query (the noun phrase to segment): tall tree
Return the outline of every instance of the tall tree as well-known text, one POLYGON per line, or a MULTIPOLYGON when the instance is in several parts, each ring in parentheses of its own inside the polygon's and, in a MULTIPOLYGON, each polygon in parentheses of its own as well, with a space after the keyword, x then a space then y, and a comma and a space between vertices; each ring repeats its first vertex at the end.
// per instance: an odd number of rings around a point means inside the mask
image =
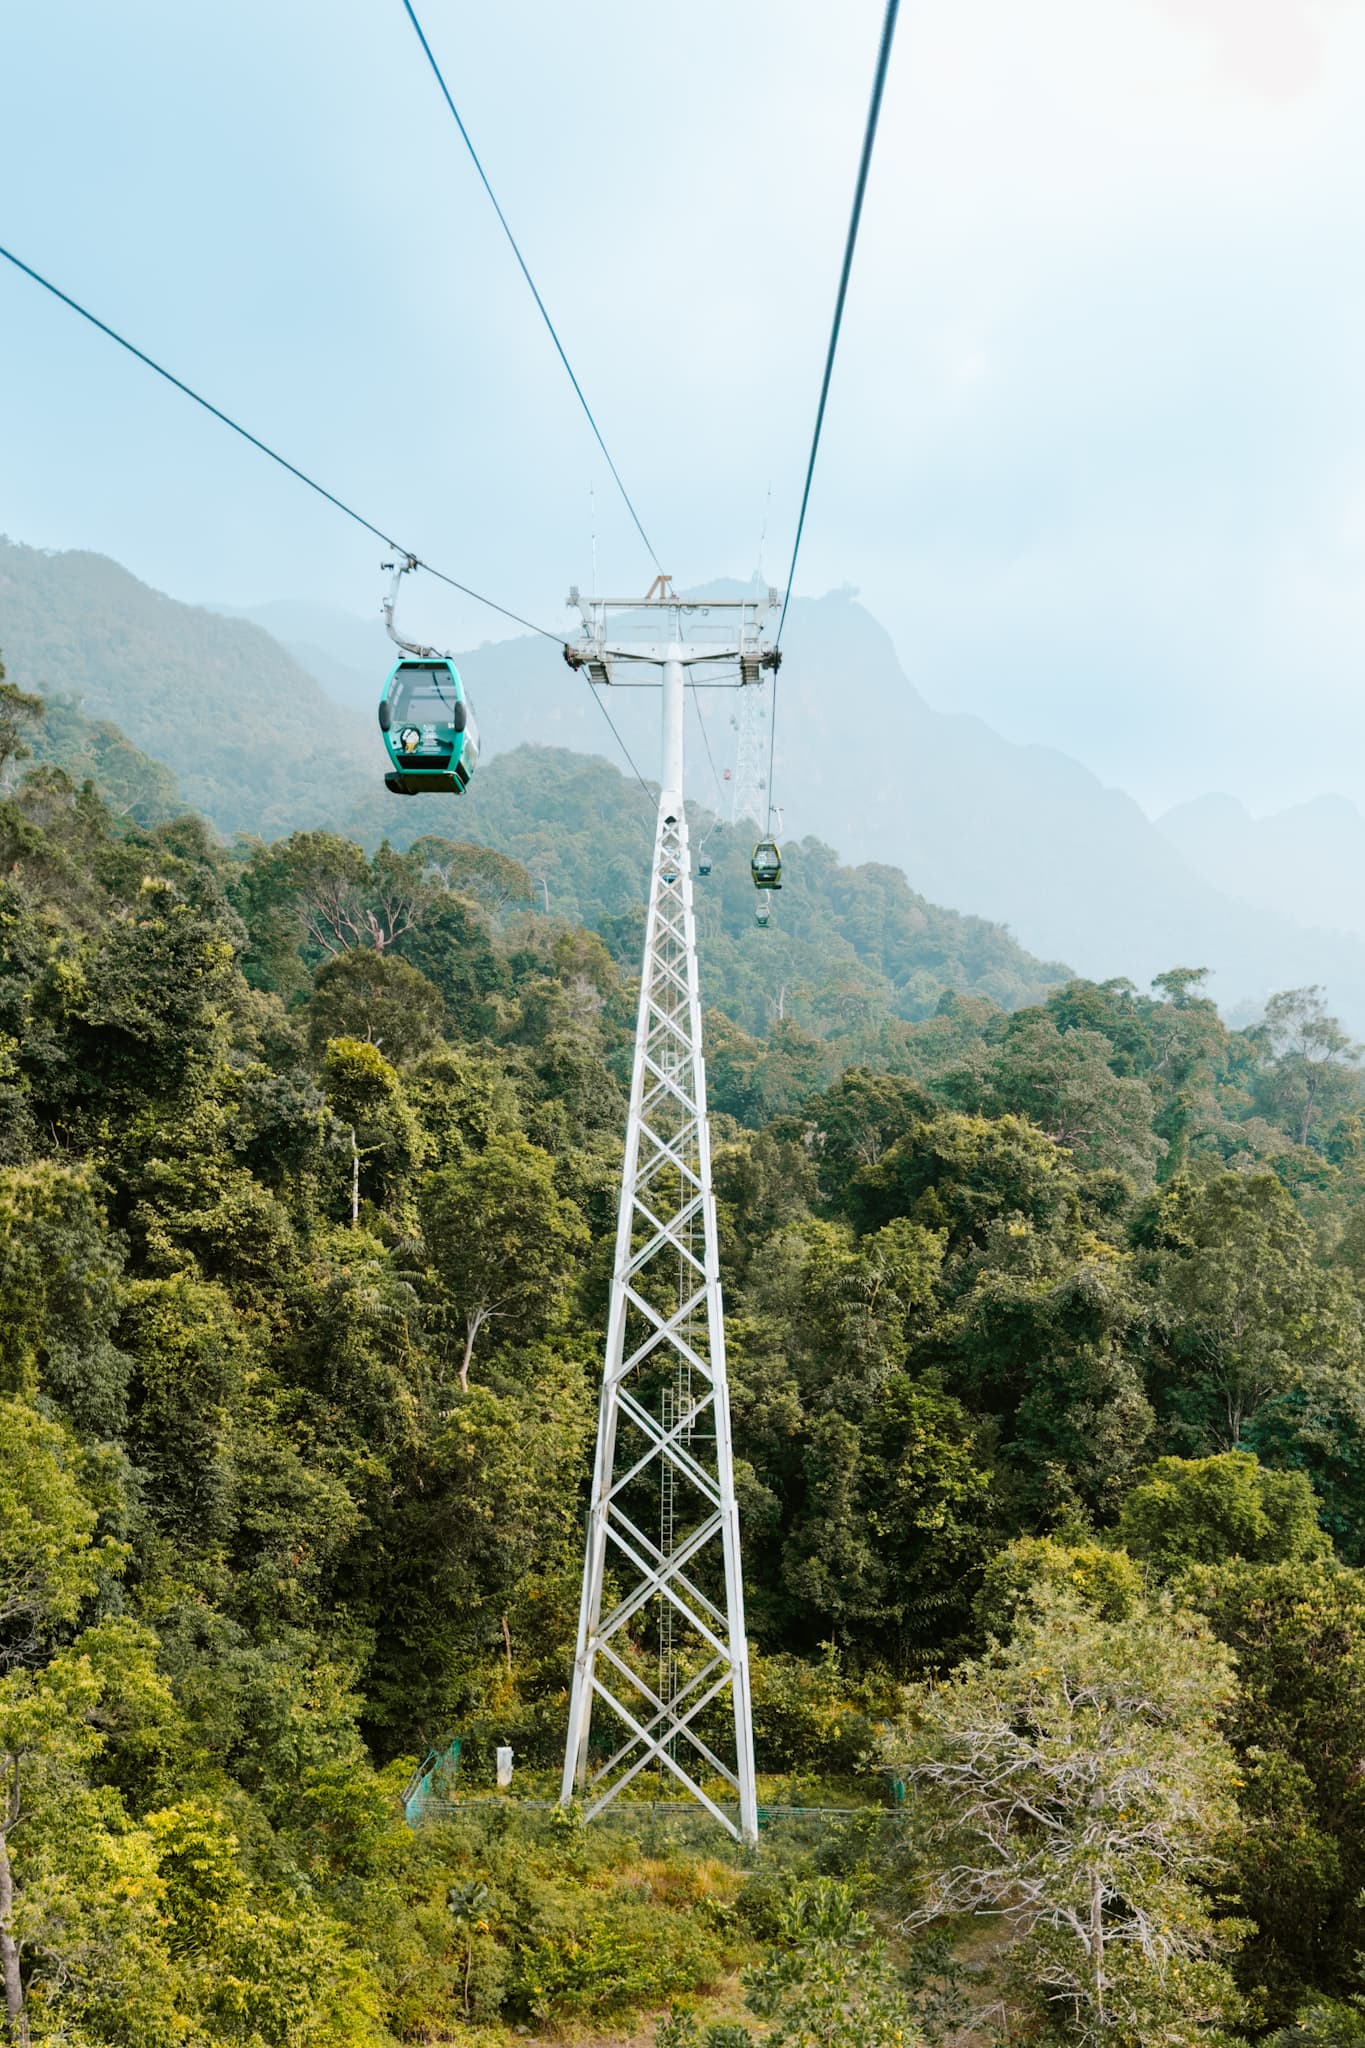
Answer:
POLYGON ((343 1037, 327 1042, 322 1071, 327 1100, 340 1122, 349 1128, 351 1162, 349 1215, 353 1227, 359 1223, 362 1187, 377 1201, 392 1207, 404 1196, 413 1171, 427 1154, 427 1142, 405 1100, 397 1072, 370 1041, 343 1037))
POLYGON ((382 953, 415 927, 432 892, 423 880, 421 861, 383 845, 370 861, 355 842, 324 830, 293 833, 288 840, 256 849, 235 893, 240 909, 252 925, 283 915, 292 921, 296 943, 305 946, 311 959, 335 957, 363 945, 382 953))
POLYGON ((1245 1824, 1235 1847, 1235 1888, 1256 1930, 1247 1944, 1243 1980, 1268 1992, 1271 2017, 1287 2020, 1302 1997, 1315 1991, 1341 1998, 1356 1987, 1365 1936, 1365 1786, 1359 1761, 1365 1754, 1365 1575, 1322 1559, 1260 1564, 1236 1560, 1192 1569, 1182 1586, 1236 1658, 1241 1688, 1225 1708, 1226 1726, 1246 1775, 1241 1797, 1245 1824))
POLYGON ((1149 1560, 1158 1574, 1166 1577, 1190 1564, 1218 1563, 1238 1557, 1263 1563, 1328 1555, 1330 1543, 1318 1521, 1318 1504, 1305 1473, 1268 1471, 1250 1453, 1229 1452, 1200 1460, 1162 1457, 1125 1498, 1118 1526, 1119 1541, 1133 1557, 1149 1560))
POLYGON ((1219 1871, 1219 1845, 1235 1820, 1236 1763, 1213 1718, 1234 1699, 1232 1660, 1198 1616, 1165 1605, 1115 1622, 1045 1590, 1008 1643, 914 1697, 912 1718, 884 1743, 885 1760, 935 1804, 937 1846, 916 1918, 965 1913, 1001 1915, 1015 1945, 1019 1984, 1033 1986, 1041 2014, 1062 2017, 1066 2038, 1138 2048, 1156 2038, 1189 2039, 1194 2028, 1231 2016, 1237 2005, 1230 1980, 1216 1959, 1229 1937, 1214 1918, 1205 1886, 1219 1871))
POLYGON ((1106 1169, 1127 1174, 1138 1186, 1149 1186, 1159 1146, 1152 1133, 1153 1099, 1145 1081, 1113 1072, 1111 1045, 1100 1033, 1080 1028, 1059 1030, 1049 1016, 1027 1010, 1011 1019, 1005 1040, 981 1076, 979 1108, 1025 1117, 1071 1154, 1082 1173, 1106 1169))
POLYGON ((1165 1307, 1167 1365, 1156 1380, 1168 1428, 1182 1448, 1204 1451, 1255 1447, 1257 1430, 1325 1379, 1358 1374, 1359 1334, 1348 1298, 1338 1278, 1324 1271, 1311 1228, 1280 1181, 1272 1173, 1176 1175, 1151 1212, 1143 1233, 1159 1250, 1151 1273, 1165 1307))
POLYGON ((44 717, 46 707, 40 697, 24 692, 16 685, 7 681, 4 666, 0 662, 0 777, 9 762, 30 758, 32 751, 24 736, 44 717))
POLYGON ((510 906, 530 904, 536 891, 532 876, 520 862, 492 848, 427 834, 414 842, 409 852, 423 864, 423 870, 438 877, 446 889, 475 901, 497 918, 510 906))
POLYGON ((565 1298, 576 1257, 586 1251, 589 1235, 575 1206, 557 1193, 550 1158, 517 1133, 494 1135, 479 1155, 433 1170, 419 1189, 418 1203, 436 1300, 459 1335, 458 1384, 467 1390, 474 1347, 484 1329, 495 1329, 503 1342, 530 1343, 552 1324, 565 1298))
POLYGON ((308 1014, 309 1037, 315 1051, 322 1051, 330 1039, 366 1040, 381 1050, 390 1064, 399 1064, 437 1043, 447 1019, 445 1007, 435 986, 415 967, 392 950, 380 952, 364 946, 327 959, 316 972, 308 1014))
POLYGON ((1358 1063, 1361 1050, 1327 1010, 1320 988, 1312 987, 1278 993, 1270 998, 1259 1034, 1269 1055, 1256 1091, 1268 1115, 1302 1146, 1319 1137, 1346 1104, 1359 1101, 1360 1075, 1358 1063))

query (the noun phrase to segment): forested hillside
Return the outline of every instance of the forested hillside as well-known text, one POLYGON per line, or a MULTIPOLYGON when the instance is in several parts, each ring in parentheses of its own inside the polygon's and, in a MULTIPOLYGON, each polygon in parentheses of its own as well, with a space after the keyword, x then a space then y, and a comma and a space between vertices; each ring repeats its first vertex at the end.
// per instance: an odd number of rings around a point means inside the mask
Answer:
POLYGON ((162 763, 134 748, 114 722, 88 718, 69 700, 55 698, 42 701, 42 714, 24 719, 25 744, 33 758, 61 768, 77 785, 93 779, 114 816, 148 827, 182 814, 184 806, 173 775, 162 763))
MULTIPOLYGON (((1135 802, 1058 751, 1008 742, 977 719, 942 714, 931 703, 933 677, 906 676, 888 634, 848 590, 792 603, 776 779, 793 804, 785 822, 798 842, 814 831, 851 861, 894 865, 925 898, 1007 924, 1024 948, 1100 977, 1126 973, 1143 983, 1172 957, 1200 960, 1223 1004, 1257 1010, 1276 987, 1319 983, 1353 1030, 1365 1032, 1365 942, 1333 908, 1332 889, 1253 888, 1252 863, 1209 859, 1151 824, 1135 802)), ((183 797, 227 837, 326 827, 375 847, 384 837, 430 829, 418 819, 399 824, 375 772, 373 702, 357 679, 369 674, 376 696, 388 651, 375 619, 352 619, 350 659, 345 617, 283 603, 258 610, 294 651, 250 619, 173 601, 97 554, 47 552, 0 538, 0 646, 25 686, 72 702, 87 718, 113 721, 136 747, 171 770, 183 797)), ((503 752, 550 744, 582 754, 619 754, 585 683, 566 669, 554 637, 522 635, 459 652, 481 718, 488 766, 503 752)), ((519 834, 526 821, 491 803, 494 784, 482 775, 442 829, 481 839, 519 834)), ((654 759, 657 708, 647 692, 615 692, 612 716, 637 759, 654 759)), ((709 747, 724 767, 733 742, 726 711, 710 709, 709 747)), ((704 751, 695 747, 689 794, 708 803, 716 787, 704 751)), ((716 583, 711 594, 736 594, 744 585, 716 583)))
POLYGON ((67 700, 88 719, 115 722, 135 747, 170 770, 184 796, 222 832, 277 830, 339 820, 349 805, 366 802, 373 784, 366 772, 365 727, 356 714, 337 709, 307 672, 259 627, 176 602, 142 584, 112 560, 88 553, 52 554, 0 538, 0 640, 10 672, 50 700, 67 700))
MULTIPOLYGON (((872 864, 849 869, 815 837, 784 845, 784 886, 773 925, 765 938, 754 934, 749 832, 718 823, 713 812, 693 804, 688 821, 694 847, 712 864, 693 894, 708 1000, 753 1032, 785 1020, 813 1036, 843 1040, 845 1059, 875 1046, 894 1061, 898 1021, 925 1016, 948 990, 982 995, 1007 1008, 1036 999, 1068 977, 1064 965, 1033 960, 1002 927, 931 904, 912 890, 899 870, 872 864)), ((523 747, 495 759, 480 776, 478 807, 447 809, 442 826, 517 858, 530 872, 539 905, 598 930, 627 969, 638 965, 653 824, 640 786, 602 760, 548 748, 523 747)), ((394 844, 412 844, 427 821, 403 819, 394 844)))
MULTIPOLYGON (((293 829, 329 827, 374 850, 386 837, 401 850, 436 828, 490 845, 523 862, 553 909, 610 934, 618 951, 635 958, 651 829, 638 783, 599 758, 540 747, 519 747, 487 764, 468 798, 403 808, 385 793, 367 715, 327 701, 315 680, 257 625, 171 602, 102 557, 47 554, 0 540, 0 613, 13 676, 49 706, 29 739, 38 757, 61 764, 78 782, 93 774, 114 809, 149 824, 175 810, 178 791, 223 833, 273 837, 293 829)), ((725 914, 703 919, 717 1001, 741 1022, 799 1010, 813 988, 848 984, 852 1010, 921 1015, 947 987, 979 992, 1009 1006, 1032 999, 1066 975, 1062 965, 1035 961, 1000 927, 930 905, 893 869, 843 870, 828 848, 811 839, 794 849, 782 942, 744 961, 728 938, 745 900, 740 851, 703 807, 693 807, 693 836, 709 839, 725 914)), ((499 681, 524 691, 526 650, 520 641, 502 649, 499 681)), ((552 647, 557 690, 583 697, 552 647)), ((602 727, 566 727, 596 746, 602 727)))
MULTIPOLYGON (((798 848, 778 932, 752 933, 737 857, 719 857, 706 899, 717 1166, 763 1800, 864 1813, 801 1838, 775 1828, 752 1868, 631 1824, 614 1831, 486 1799, 495 1744, 516 1749, 519 1792, 550 1793, 563 1727, 632 1016, 632 900, 607 895, 593 833, 521 835, 527 858, 429 833, 405 853, 309 831, 227 848, 193 814, 167 818, 19 754, 41 723, 9 684, 0 733, 0 1965, 15 2041, 271 2048, 493 2043, 675 2007, 659 2042, 877 2048, 1008 2036, 1037 2042, 1356 2041, 1365 1923, 1365 1085, 1352 1048, 1311 990, 1279 996, 1255 1030, 1229 1031, 1185 962, 1152 988, 1048 979, 989 927, 929 910, 894 875, 798 848), (409 1828, 400 1799, 419 1758, 462 1740, 456 1803, 409 1828)), ((524 764, 543 810, 563 766, 546 753, 524 764)))

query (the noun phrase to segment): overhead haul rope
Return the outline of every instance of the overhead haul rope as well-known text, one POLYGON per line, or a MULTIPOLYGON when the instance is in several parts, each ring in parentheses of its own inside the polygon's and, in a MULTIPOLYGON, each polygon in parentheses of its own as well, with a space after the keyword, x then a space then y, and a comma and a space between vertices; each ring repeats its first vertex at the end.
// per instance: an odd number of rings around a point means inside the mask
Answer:
MULTIPOLYGON (((887 0, 868 114, 818 403, 794 542, 780 617, 774 645, 779 647, 791 596, 798 555, 800 550, 846 300, 899 9, 899 0, 887 0)), ((770 831, 773 812, 773 767, 775 750, 777 677, 774 671, 768 786, 768 817, 770 831)))
POLYGON ((371 521, 206 398, 4 246, 0 244, 0 256, 228 428, 376 538, 448 586, 524 628, 560 645, 564 635, 547 630, 463 583, 395 542, 390 532, 371 521))
MULTIPOLYGON (((392 536, 294 464, 4 246, 0 244, 0 256, 220 422, 384 544, 443 583, 541 637, 562 646, 563 634, 551 632, 473 589, 393 541, 392 536)), ((593 694, 632 772, 651 805, 654 800, 608 711, 594 690, 593 694)))
POLYGON ((717 810, 713 815, 711 823, 703 835, 698 850, 699 859, 704 854, 711 835, 722 824, 721 813, 724 807, 724 789, 716 765, 697 687, 689 672, 688 685, 717 795, 717 810))
POLYGON ((594 702, 598 705, 650 807, 652 814, 655 804, 655 799, 629 751, 605 703, 598 694, 596 687, 588 677, 589 686, 594 702))
POLYGON ((426 35, 410 0, 401 1, 454 121, 532 295, 586 418, 632 520, 657 570, 662 574, 661 563, 612 457, 543 299, 482 164, 426 35))
POLYGON ((718 800, 723 803, 723 787, 717 770, 697 688, 689 675, 688 686, 696 715, 713 781, 716 787, 718 800))

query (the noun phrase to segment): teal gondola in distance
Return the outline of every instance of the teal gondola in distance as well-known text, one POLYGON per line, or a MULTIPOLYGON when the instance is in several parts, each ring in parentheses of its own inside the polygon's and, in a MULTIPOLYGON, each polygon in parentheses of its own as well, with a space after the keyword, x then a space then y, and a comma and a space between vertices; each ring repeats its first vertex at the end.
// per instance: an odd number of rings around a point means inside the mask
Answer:
POLYGON ((379 722, 393 770, 385 775, 385 785, 394 794, 459 793, 467 788, 478 760, 478 733, 473 711, 455 664, 442 656, 400 659, 387 678, 378 709, 379 722))

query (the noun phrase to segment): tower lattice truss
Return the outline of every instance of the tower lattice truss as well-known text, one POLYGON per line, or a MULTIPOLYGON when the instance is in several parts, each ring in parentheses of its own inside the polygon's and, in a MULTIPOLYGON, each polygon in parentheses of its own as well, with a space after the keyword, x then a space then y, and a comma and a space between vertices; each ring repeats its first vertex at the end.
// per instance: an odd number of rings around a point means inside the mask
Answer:
POLYGON ((730 820, 737 825, 747 820, 761 825, 770 816, 768 782, 770 722, 772 714, 772 691, 766 678, 738 690, 738 736, 730 820))
POLYGON ((749 1685, 714 1198, 712 1188, 687 830, 680 800, 666 793, 660 804, 651 888, 563 1795, 580 1794, 590 1819, 649 1768, 700 1802, 732 1833, 753 1840, 757 1827, 749 1685))

